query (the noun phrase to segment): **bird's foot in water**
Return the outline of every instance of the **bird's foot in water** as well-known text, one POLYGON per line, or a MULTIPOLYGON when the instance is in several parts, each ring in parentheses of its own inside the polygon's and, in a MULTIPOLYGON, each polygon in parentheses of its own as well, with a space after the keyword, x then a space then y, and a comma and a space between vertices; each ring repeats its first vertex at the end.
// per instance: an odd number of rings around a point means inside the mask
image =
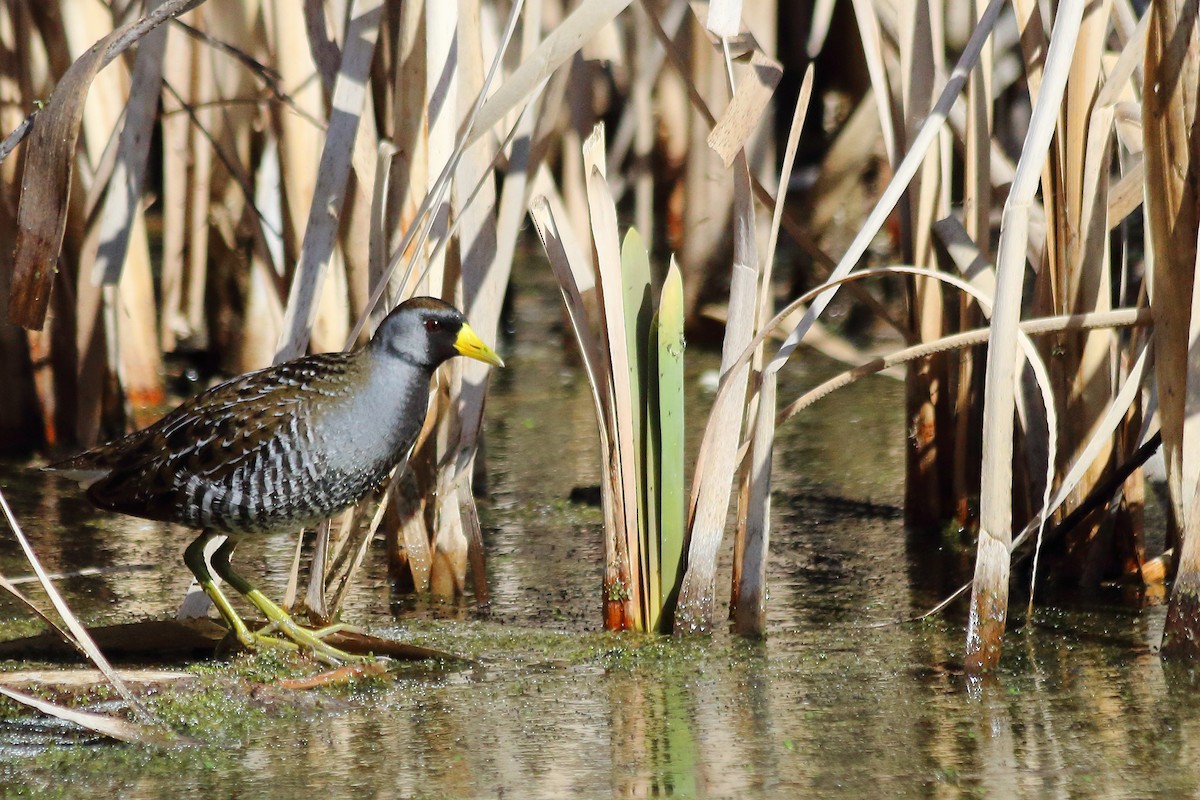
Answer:
MULTIPOLYGON (((357 626, 346 623, 334 623, 318 628, 310 628, 306 626, 300 626, 322 640, 329 636, 341 633, 347 633, 361 635, 367 635, 365 630, 357 626)), ((273 623, 264 627, 263 632, 277 630, 273 623)))
POLYGON ((285 651, 291 653, 298 653, 301 649, 300 645, 292 641, 267 634, 270 626, 259 631, 239 630, 231 628, 217 647, 217 655, 220 657, 227 653, 235 641, 244 649, 251 652, 273 650, 285 651))
POLYGON ((280 642, 310 653, 316 659, 331 666, 339 666, 343 664, 370 663, 380 660, 376 656, 353 654, 331 645, 324 641, 325 637, 342 632, 361 632, 353 626, 342 624, 329 625, 318 629, 311 629, 297 623, 288 615, 281 610, 279 615, 272 614, 269 624, 251 635, 266 640, 280 642), (276 632, 287 638, 285 642, 267 633, 276 632))
POLYGON ((307 628, 295 622, 289 614, 256 589, 250 588, 245 593, 246 599, 268 618, 268 626, 255 635, 264 635, 265 631, 277 632, 319 660, 332 666, 357 663, 369 663, 377 660, 375 656, 352 654, 323 641, 323 637, 342 631, 349 630, 351 626, 333 625, 315 630, 307 628))

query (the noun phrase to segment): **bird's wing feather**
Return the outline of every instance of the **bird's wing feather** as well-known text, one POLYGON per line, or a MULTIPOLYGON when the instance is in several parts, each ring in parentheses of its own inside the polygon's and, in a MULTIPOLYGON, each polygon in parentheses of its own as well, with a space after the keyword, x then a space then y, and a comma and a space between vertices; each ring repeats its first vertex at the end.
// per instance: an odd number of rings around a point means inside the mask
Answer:
POLYGON ((182 493, 195 492, 197 485, 222 485, 245 467, 273 459, 296 442, 281 443, 281 438, 304 435, 309 417, 315 412, 321 398, 348 391, 344 383, 332 383, 327 379, 344 373, 351 365, 349 354, 338 353, 315 355, 234 378, 188 400, 152 426, 51 467, 71 475, 88 469, 103 475, 89 490, 89 496, 101 507, 154 518, 174 518, 182 493))

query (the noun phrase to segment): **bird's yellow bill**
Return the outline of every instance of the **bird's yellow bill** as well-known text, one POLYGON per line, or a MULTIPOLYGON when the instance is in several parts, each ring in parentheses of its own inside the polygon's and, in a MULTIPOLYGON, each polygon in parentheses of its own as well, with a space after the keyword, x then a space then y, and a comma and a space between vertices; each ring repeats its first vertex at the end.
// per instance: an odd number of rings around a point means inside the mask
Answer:
POLYGON ((454 346, 459 354, 499 367, 505 366, 503 360, 477 336, 470 326, 464 323, 461 328, 456 338, 454 346))

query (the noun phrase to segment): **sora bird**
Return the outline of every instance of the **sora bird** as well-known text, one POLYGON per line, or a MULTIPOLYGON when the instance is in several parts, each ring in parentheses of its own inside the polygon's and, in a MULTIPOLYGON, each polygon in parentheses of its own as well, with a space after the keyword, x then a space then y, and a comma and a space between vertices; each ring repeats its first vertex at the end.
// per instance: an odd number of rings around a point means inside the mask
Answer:
POLYGON ((266 645, 308 649, 320 660, 335 664, 356 658, 322 641, 322 632, 304 628, 230 567, 229 558, 239 537, 289 531, 315 524, 360 501, 405 457, 421 430, 426 415, 430 380, 439 365, 458 354, 503 367, 500 357, 479 339, 456 308, 436 298, 418 297, 402 303, 382 321, 369 344, 353 352, 315 354, 233 378, 191 398, 151 426, 46 468, 89 483, 86 494, 97 507, 149 519, 180 523, 204 531, 186 550, 183 559, 244 647, 266 645), (248 629, 210 574, 204 552, 206 543, 221 533, 229 538, 212 554, 211 569, 248 599, 289 642, 248 629))

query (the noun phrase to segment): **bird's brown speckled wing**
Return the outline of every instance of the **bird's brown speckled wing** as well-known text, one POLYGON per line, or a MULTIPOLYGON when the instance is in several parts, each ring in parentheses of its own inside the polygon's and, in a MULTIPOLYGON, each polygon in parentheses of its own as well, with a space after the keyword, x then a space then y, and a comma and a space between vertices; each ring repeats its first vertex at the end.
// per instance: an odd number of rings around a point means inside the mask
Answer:
POLYGON ((88 489, 89 498, 100 507, 147 518, 174 521, 196 526, 251 530, 270 526, 271 503, 282 504, 293 494, 303 492, 305 479, 317 480, 317 464, 305 471, 296 452, 310 443, 312 417, 321 413, 322 403, 352 391, 352 383, 342 377, 356 366, 353 355, 338 353, 312 356, 234 378, 187 401, 154 425, 52 467, 63 472, 106 472, 88 489), (294 477, 283 486, 285 475, 294 477))

